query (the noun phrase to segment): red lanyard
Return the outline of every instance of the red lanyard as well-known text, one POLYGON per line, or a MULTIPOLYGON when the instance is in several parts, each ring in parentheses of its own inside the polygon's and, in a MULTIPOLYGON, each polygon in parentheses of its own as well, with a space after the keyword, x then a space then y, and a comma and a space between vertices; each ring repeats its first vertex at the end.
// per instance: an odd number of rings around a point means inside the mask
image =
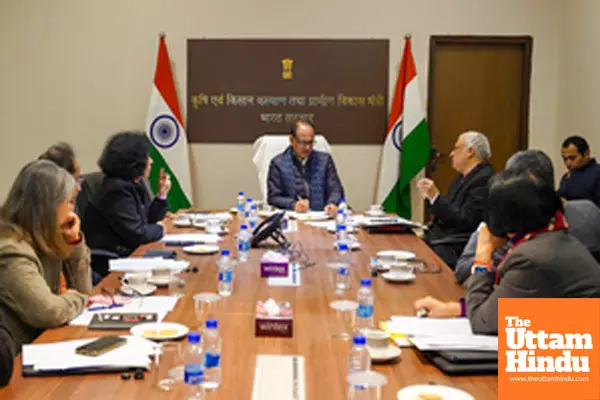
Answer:
POLYGON ((545 228, 522 235, 517 235, 510 240, 510 247, 501 260, 498 265, 495 276, 495 285, 497 286, 500 282, 500 268, 501 266, 512 251, 515 248, 521 244, 535 237, 540 234, 553 231, 564 230, 568 230, 568 225, 564 215, 562 211, 557 211, 555 215, 549 225, 545 228))

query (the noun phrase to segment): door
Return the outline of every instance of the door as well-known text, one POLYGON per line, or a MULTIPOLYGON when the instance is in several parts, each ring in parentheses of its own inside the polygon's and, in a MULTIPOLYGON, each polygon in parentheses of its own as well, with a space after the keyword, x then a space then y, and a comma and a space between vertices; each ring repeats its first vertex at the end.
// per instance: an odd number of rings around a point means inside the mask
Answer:
POLYGON ((431 164, 427 172, 429 177, 433 179, 442 193, 447 193, 450 183, 457 173, 451 166, 449 155, 460 133, 469 130, 476 130, 485 134, 490 141, 492 156, 491 162, 496 171, 503 169, 505 162, 514 152, 527 148, 528 138, 528 117, 532 38, 528 36, 521 37, 449 36, 432 36, 430 43, 429 89, 428 104, 428 119, 433 147, 440 154, 436 162, 431 164))

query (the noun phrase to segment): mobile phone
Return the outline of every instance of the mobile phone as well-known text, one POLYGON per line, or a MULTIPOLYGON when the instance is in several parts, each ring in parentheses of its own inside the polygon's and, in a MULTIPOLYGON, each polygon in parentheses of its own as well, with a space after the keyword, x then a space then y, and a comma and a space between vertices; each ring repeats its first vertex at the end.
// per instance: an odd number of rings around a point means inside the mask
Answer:
POLYGON ((126 344, 127 339, 117 336, 110 335, 108 336, 104 336, 84 345, 83 345, 75 349, 76 354, 94 357, 99 356, 107 352, 126 344))

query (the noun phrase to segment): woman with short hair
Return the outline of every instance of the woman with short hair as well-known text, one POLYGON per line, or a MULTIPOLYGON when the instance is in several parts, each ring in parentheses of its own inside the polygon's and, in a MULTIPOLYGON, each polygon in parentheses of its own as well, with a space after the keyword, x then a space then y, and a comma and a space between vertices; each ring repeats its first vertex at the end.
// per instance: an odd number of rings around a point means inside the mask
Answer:
POLYGON ((466 299, 455 302, 444 302, 428 297, 415 302, 416 310, 426 309, 431 317, 449 317, 468 316, 474 333, 487 334, 498 334, 498 298, 573 298, 600 297, 600 267, 584 245, 568 233, 561 200, 553 189, 537 177, 506 169, 490 181, 487 212, 487 225, 480 229, 471 277, 466 281, 466 299), (508 242, 510 248, 495 270, 492 264, 493 252, 508 242))
MULTIPOLYGON (((166 198, 171 186, 170 177, 161 170, 157 195, 152 201, 142 180, 148 177, 151 169, 150 144, 145 134, 141 132, 123 132, 115 135, 108 140, 98 163, 105 176, 99 189, 92 196, 86 209, 83 228, 91 249, 102 249, 114 252, 123 257, 129 256, 138 246, 161 239, 164 233, 164 226, 161 221, 169 209, 166 198)), ((94 270, 104 277, 108 272, 108 265, 94 265, 94 270)))
POLYGON ((41 160, 29 163, 19 173, 0 211, 0 312, 4 313, 6 325, 15 340, 18 352, 21 344, 31 342, 43 329, 57 327, 68 322, 84 309, 92 289, 89 262, 89 251, 80 232, 80 221, 74 210, 74 201, 78 191, 78 184, 68 172, 49 161, 41 160))

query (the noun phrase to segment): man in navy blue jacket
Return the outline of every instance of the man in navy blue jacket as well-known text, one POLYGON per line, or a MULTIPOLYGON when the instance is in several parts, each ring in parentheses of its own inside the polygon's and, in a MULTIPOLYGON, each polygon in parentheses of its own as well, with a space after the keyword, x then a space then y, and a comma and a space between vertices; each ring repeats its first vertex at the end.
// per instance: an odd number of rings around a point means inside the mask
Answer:
POLYGON ((568 170, 561 178, 559 190, 559 195, 566 200, 573 200, 586 199, 593 202, 600 208, 600 165, 597 164, 595 158, 590 158, 590 149, 588 143, 583 137, 577 136, 571 136, 564 140, 562 147, 562 156, 564 163, 568 170))
POLYGON ((315 127, 309 120, 297 120, 292 126, 290 134, 290 146, 282 153, 272 159, 269 167, 267 200, 270 205, 283 209, 292 210, 298 212, 319 211, 323 210, 329 214, 335 214, 339 203, 344 197, 344 190, 331 155, 323 152, 313 150, 315 134, 315 127))

